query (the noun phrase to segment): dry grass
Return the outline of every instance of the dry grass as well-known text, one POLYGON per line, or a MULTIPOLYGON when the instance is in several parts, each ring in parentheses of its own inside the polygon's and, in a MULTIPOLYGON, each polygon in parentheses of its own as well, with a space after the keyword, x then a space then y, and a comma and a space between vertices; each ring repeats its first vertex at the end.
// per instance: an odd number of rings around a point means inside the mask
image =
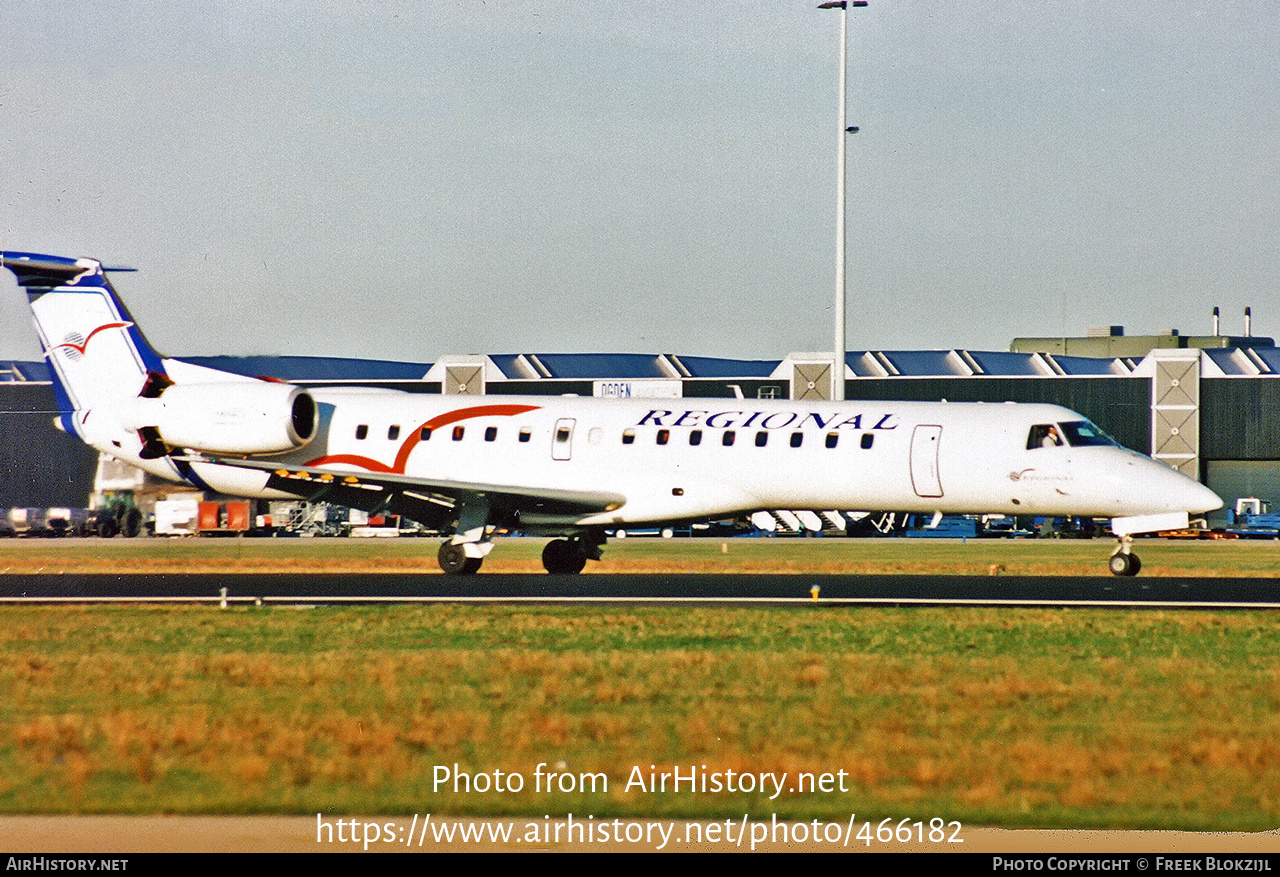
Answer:
MULTIPOLYGON (((981 540, 792 538, 716 540, 712 539, 628 539, 609 542, 602 562, 588 564, 587 573, 874 573, 987 575, 995 565, 1008 575, 1106 575, 1106 560, 1112 548, 1111 540, 981 540)), ((179 538, 132 540, 0 540, 0 573, 227 572, 289 573, 382 571, 439 574, 435 539, 211 539, 179 538)), ((1280 576, 1280 544, 1270 541, 1184 541, 1143 539, 1135 546, 1143 560, 1143 576, 1280 576)), ((546 540, 501 539, 483 566, 487 573, 542 573, 540 553, 546 540)))
POLYGON ((415 812, 710 816, 749 813, 807 817, 947 818, 985 824, 1255 830, 1280 825, 1280 624, 1272 614, 1032 610, 758 609, 487 607, 431 606, 311 610, 266 609, 14 607, 0 609, 0 810, 7 812, 415 812), (651 767, 744 772, 845 773, 848 792, 804 794, 653 794, 625 787, 633 766, 651 767), (456 764, 464 772, 519 772, 527 782, 522 793, 457 794, 432 788, 433 769, 456 764), (532 792, 534 769, 543 762, 574 774, 605 773, 610 788, 593 794, 532 792))

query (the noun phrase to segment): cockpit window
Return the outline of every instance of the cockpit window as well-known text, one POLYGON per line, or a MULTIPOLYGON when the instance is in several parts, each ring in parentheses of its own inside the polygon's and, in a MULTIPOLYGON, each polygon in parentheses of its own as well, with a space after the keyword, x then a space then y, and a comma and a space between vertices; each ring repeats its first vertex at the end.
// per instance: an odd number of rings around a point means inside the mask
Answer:
POLYGON ((1027 449, 1048 448, 1062 446, 1064 443, 1061 434, 1055 424, 1039 424, 1031 427, 1027 442, 1027 449))
POLYGON ((1068 442, 1072 447, 1107 445, 1115 445, 1115 441, 1095 425, 1088 421, 1061 422, 1060 427, 1068 442))
POLYGON ((1065 422, 1058 424, 1037 424, 1030 428, 1026 448, 1031 449, 1060 447, 1068 444, 1073 447, 1114 445, 1115 441, 1095 425, 1086 420, 1065 422))

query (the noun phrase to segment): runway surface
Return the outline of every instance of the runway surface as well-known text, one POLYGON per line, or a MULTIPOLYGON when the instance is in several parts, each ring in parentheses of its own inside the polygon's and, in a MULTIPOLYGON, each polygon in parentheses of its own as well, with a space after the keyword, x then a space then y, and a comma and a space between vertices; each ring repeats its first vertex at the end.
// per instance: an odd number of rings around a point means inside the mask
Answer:
POLYGON ((728 575, 686 574, 553 576, 533 574, 483 574, 466 577, 412 574, 168 574, 0 574, 0 602, 133 602, 192 601, 237 604, 359 603, 473 601, 565 603, 569 602, 812 603, 835 605, 986 605, 1217 608, 1280 608, 1280 580, 1233 578, 1123 578, 1109 577, 751 574, 728 575))

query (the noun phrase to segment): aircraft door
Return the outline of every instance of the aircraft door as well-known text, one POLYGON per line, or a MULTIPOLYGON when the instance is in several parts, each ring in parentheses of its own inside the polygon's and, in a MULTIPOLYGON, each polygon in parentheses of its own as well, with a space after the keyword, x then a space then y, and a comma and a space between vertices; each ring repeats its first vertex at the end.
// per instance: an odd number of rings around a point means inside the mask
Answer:
POLYGON ((913 488, 918 496, 927 498, 942 497, 943 493, 939 473, 939 449, 942 427, 938 425, 919 425, 914 428, 910 454, 910 465, 913 488))
POLYGON ((566 461, 571 458, 571 451, 573 432, 576 420, 571 418, 563 418, 556 421, 553 434, 552 459, 566 461))

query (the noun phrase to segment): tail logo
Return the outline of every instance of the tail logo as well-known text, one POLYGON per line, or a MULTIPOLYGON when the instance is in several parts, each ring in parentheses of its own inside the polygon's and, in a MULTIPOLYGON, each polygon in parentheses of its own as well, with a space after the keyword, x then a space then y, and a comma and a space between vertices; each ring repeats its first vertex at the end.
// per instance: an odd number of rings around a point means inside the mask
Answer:
POLYGON ((105 330, 119 328, 127 328, 132 326, 132 322, 120 321, 101 325, 89 332, 87 336, 82 336, 77 332, 69 333, 65 341, 52 347, 50 352, 62 348, 66 348, 65 356, 73 361, 82 358, 86 353, 86 349, 90 341, 99 333, 105 330))

